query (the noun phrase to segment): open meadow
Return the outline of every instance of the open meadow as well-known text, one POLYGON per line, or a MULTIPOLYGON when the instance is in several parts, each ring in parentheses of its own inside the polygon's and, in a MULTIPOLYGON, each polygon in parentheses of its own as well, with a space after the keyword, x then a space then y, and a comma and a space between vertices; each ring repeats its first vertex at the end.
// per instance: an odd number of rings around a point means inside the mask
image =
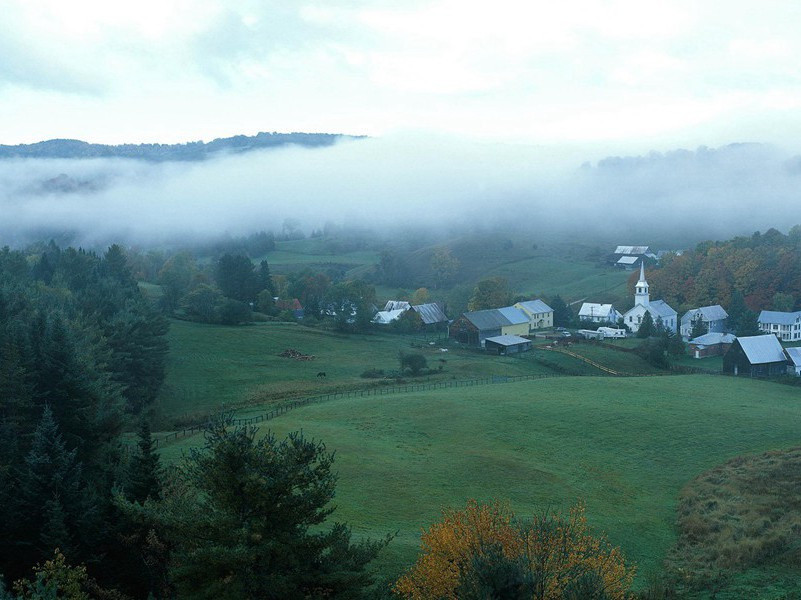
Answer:
MULTIPOLYGON (((260 435, 272 429, 278 436, 297 430, 323 441, 336 453, 336 468, 339 473, 335 517, 351 524, 358 535, 379 537, 389 532, 399 532, 379 563, 384 573, 392 576, 414 560, 421 529, 437 519, 442 506, 462 506, 467 499, 507 499, 520 516, 548 509, 565 509, 577 501, 585 501, 590 522, 640 566, 640 583, 648 573, 658 572, 668 550, 675 541, 675 510, 679 491, 690 479, 734 456, 797 445, 801 406, 796 389, 780 385, 726 377, 697 375, 634 378, 586 377, 558 378, 490 386, 338 400, 301 407, 260 426, 260 435)), ((193 436, 166 447, 161 454, 167 461, 178 460, 187 447, 201 445, 201 437, 193 436)))

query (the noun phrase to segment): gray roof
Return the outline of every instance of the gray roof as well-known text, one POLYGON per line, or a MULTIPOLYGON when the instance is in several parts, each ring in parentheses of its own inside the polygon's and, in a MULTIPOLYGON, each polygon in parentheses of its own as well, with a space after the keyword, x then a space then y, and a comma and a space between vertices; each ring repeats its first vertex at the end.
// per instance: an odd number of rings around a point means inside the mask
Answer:
POLYGON ((497 309, 509 322, 508 324, 514 325, 519 324, 529 323, 530 320, 528 316, 520 309, 511 306, 497 309))
POLYGON ((633 256, 625 255, 627 256, 622 256, 617 262, 617 264, 625 264, 632 265, 636 263, 639 259, 639 257, 637 256, 633 256))
POLYGON ((690 340, 690 343, 701 345, 714 345, 723 343, 730 344, 736 339, 736 336, 732 334, 715 332, 711 332, 690 340))
POLYGON ((665 318, 673 317, 677 315, 676 311, 669 306, 664 300, 655 300, 649 302, 649 308, 655 313, 664 320, 665 318))
POLYGON ((531 300, 517 303, 528 311, 532 313, 542 313, 553 312, 553 309, 540 299, 531 300))
POLYGON ((791 347, 785 349, 788 356, 792 362, 796 366, 801 366, 801 347, 791 347))
POLYGON ((405 301, 391 300, 386 303, 386 304, 383 310, 386 311, 391 311, 395 310, 404 309, 408 310, 411 306, 409 302, 405 301))
POLYGON ((464 313, 464 317, 471 322, 474 326, 480 330, 486 330, 499 329, 504 326, 507 326, 511 324, 505 316, 497 309, 482 310, 464 313))
POLYGON ((683 324, 687 324, 696 319, 696 315, 700 312, 702 321, 707 322, 722 320, 728 318, 728 313, 719 305, 713 305, 689 310, 689 311, 682 316, 681 323, 683 324))
POLYGON ((506 346, 510 346, 517 345, 523 343, 531 343, 531 341, 525 338, 519 336, 513 335, 503 335, 499 336, 490 337, 486 338, 485 342, 491 342, 496 343, 500 345, 506 346))
POLYGON ((615 250, 614 254, 637 255, 641 255, 647 253, 649 248, 648 246, 617 246, 615 250))
POLYGON ((441 307, 436 303, 428 303, 426 304, 412 306, 412 309, 420 315, 420 317, 424 324, 434 324, 448 321, 448 319, 441 307))
POLYGON ((758 318, 759 323, 769 324, 790 325, 797 323, 801 317, 801 311, 791 312, 786 312, 762 310, 758 318))
POLYGON ((767 333, 766 335, 742 337, 736 338, 751 364, 761 364, 786 361, 783 349, 776 336, 767 333))

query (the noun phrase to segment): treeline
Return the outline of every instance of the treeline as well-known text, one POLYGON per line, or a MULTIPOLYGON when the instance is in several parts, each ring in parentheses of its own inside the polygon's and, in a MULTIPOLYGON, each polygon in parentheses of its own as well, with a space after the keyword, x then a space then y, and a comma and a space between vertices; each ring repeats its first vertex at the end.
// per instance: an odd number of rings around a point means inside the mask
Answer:
POLYGON ((122 521, 112 501, 115 489, 126 479, 128 465, 119 437, 126 424, 142 416, 155 398, 164 379, 168 323, 141 294, 120 247, 112 246, 101 256, 73 248, 61 249, 52 242, 37 256, 4 249, 0 250, 0 564, 3 574, 11 580, 24 575, 35 564, 50 558, 57 547, 72 560, 95 566, 101 580, 119 572, 124 580, 137 570, 128 550, 121 543, 122 521))
POLYGON ((801 226, 795 226, 785 235, 774 229, 721 242, 704 242, 680 255, 666 255, 661 262, 661 267, 648 272, 653 297, 663 298, 681 313, 690 308, 720 303, 731 314, 730 306, 737 311, 770 309, 788 311, 801 309, 801 271, 798 267, 801 262, 801 226))

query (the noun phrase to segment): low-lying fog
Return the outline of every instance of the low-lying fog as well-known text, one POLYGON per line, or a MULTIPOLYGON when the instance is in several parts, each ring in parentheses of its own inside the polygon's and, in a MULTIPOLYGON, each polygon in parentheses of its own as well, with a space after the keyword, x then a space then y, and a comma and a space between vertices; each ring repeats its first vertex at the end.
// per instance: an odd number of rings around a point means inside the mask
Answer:
POLYGON ((0 245, 16 245, 60 231, 73 231, 79 242, 92 245, 115 241, 145 244, 185 235, 245 234, 260 230, 279 230, 284 219, 295 218, 307 232, 328 222, 379 227, 405 226, 452 227, 459 224, 522 226, 572 235, 590 233, 625 234, 625 242, 647 242, 650 235, 680 230, 683 237, 718 238, 774 227, 784 231, 801 221, 801 160, 786 149, 754 144, 671 152, 624 159, 604 158, 614 152, 491 144, 416 137, 391 137, 342 142, 326 148, 289 147, 215 158, 203 162, 158 164, 119 159, 89 160, 33 159, 0 161, 0 245))

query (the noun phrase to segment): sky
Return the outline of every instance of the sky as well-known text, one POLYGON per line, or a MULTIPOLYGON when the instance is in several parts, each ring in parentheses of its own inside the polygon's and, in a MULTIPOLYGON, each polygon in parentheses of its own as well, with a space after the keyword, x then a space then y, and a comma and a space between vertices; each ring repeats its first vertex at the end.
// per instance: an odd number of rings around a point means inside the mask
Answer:
POLYGON ((53 138, 75 138, 97 143, 152 142, 172 143, 270 131, 304 131, 388 136, 413 134, 452 136, 507 143, 576 146, 634 152, 750 141, 792 146, 801 134, 801 3, 782 1, 648 1, 592 0, 577 2, 438 0, 331 0, 312 2, 301 0, 140 0, 131 3, 100 0, 0 0, 0 144, 28 143, 53 138))

